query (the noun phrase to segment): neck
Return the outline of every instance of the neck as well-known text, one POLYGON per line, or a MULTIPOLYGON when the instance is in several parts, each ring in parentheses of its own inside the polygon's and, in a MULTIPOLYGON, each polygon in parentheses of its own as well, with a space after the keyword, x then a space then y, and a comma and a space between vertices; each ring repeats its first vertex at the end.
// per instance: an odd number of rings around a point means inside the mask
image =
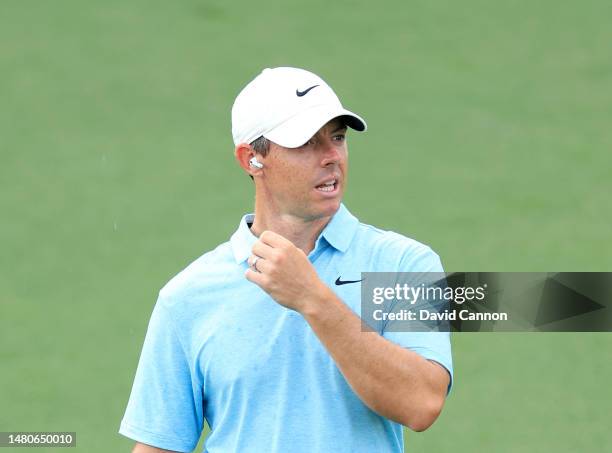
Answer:
POLYGON ((295 215, 287 213, 283 214, 274 213, 265 207, 256 202, 255 209, 255 217, 251 230, 257 237, 264 231, 269 230, 281 235, 292 242, 295 246, 303 250, 307 256, 314 248, 316 240, 324 228, 331 219, 331 216, 313 219, 305 219, 295 215))

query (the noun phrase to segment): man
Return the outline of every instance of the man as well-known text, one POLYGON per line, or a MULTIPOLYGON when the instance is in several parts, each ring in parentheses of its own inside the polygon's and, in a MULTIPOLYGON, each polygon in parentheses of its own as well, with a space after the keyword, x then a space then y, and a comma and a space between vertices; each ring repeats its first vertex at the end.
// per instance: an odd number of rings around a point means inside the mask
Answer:
POLYGON ((237 96, 231 114, 236 161, 255 183, 255 213, 244 217, 230 241, 201 257, 170 281, 161 291, 149 325, 132 392, 119 432, 137 441, 135 452, 192 451, 198 442, 205 418, 212 430, 205 444, 207 452, 403 452, 402 424, 418 432, 430 426, 440 413, 450 384, 452 368, 448 333, 363 332, 359 316, 361 271, 443 271, 438 256, 427 247, 411 239, 361 224, 341 203, 347 177, 348 153, 345 137, 347 126, 359 131, 367 129, 362 118, 343 108, 333 90, 318 76, 297 68, 266 69, 237 96))

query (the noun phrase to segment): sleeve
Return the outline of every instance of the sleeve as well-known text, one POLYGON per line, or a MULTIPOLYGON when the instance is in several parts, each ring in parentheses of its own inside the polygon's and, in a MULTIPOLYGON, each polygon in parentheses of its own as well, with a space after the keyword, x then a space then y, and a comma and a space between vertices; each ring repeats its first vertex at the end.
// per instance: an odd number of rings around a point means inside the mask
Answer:
MULTIPOLYGON (((383 337, 405 348, 407 348, 417 353, 426 359, 434 361, 441 365, 448 371, 450 378, 448 393, 450 392, 454 380, 450 338, 450 332, 404 332, 388 331, 382 330, 383 337)), ((399 271, 402 272, 422 272, 443 273, 444 271, 439 256, 428 247, 422 247, 424 248, 415 255, 414 253, 407 254, 402 258, 399 271)))
POLYGON ((160 295, 150 320, 127 408, 120 426, 119 433, 136 441, 159 448, 182 452, 191 452, 197 445, 203 426, 203 402, 202 387, 198 380, 179 337, 169 309, 160 295))

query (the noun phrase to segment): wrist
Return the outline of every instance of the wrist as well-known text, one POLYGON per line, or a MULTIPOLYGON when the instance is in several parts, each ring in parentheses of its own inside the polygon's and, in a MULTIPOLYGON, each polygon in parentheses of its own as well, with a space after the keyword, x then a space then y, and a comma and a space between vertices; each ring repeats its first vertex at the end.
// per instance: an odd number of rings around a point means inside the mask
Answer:
POLYGON ((309 293, 304 301, 302 308, 300 312, 306 319, 319 316, 325 309, 325 305, 329 305, 330 300, 334 297, 334 293, 326 285, 321 282, 317 289, 309 293))

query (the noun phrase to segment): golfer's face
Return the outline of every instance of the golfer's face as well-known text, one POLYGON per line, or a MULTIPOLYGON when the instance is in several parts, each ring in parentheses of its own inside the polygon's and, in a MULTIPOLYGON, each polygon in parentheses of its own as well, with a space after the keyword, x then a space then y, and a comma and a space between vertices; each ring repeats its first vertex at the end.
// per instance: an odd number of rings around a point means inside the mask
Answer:
POLYGON ((267 169, 266 184, 268 191, 280 214, 287 213, 309 220, 333 215, 339 208, 346 183, 347 169, 347 161, 346 128, 341 120, 335 119, 327 123, 303 146, 291 149, 272 144, 266 165, 267 169))

